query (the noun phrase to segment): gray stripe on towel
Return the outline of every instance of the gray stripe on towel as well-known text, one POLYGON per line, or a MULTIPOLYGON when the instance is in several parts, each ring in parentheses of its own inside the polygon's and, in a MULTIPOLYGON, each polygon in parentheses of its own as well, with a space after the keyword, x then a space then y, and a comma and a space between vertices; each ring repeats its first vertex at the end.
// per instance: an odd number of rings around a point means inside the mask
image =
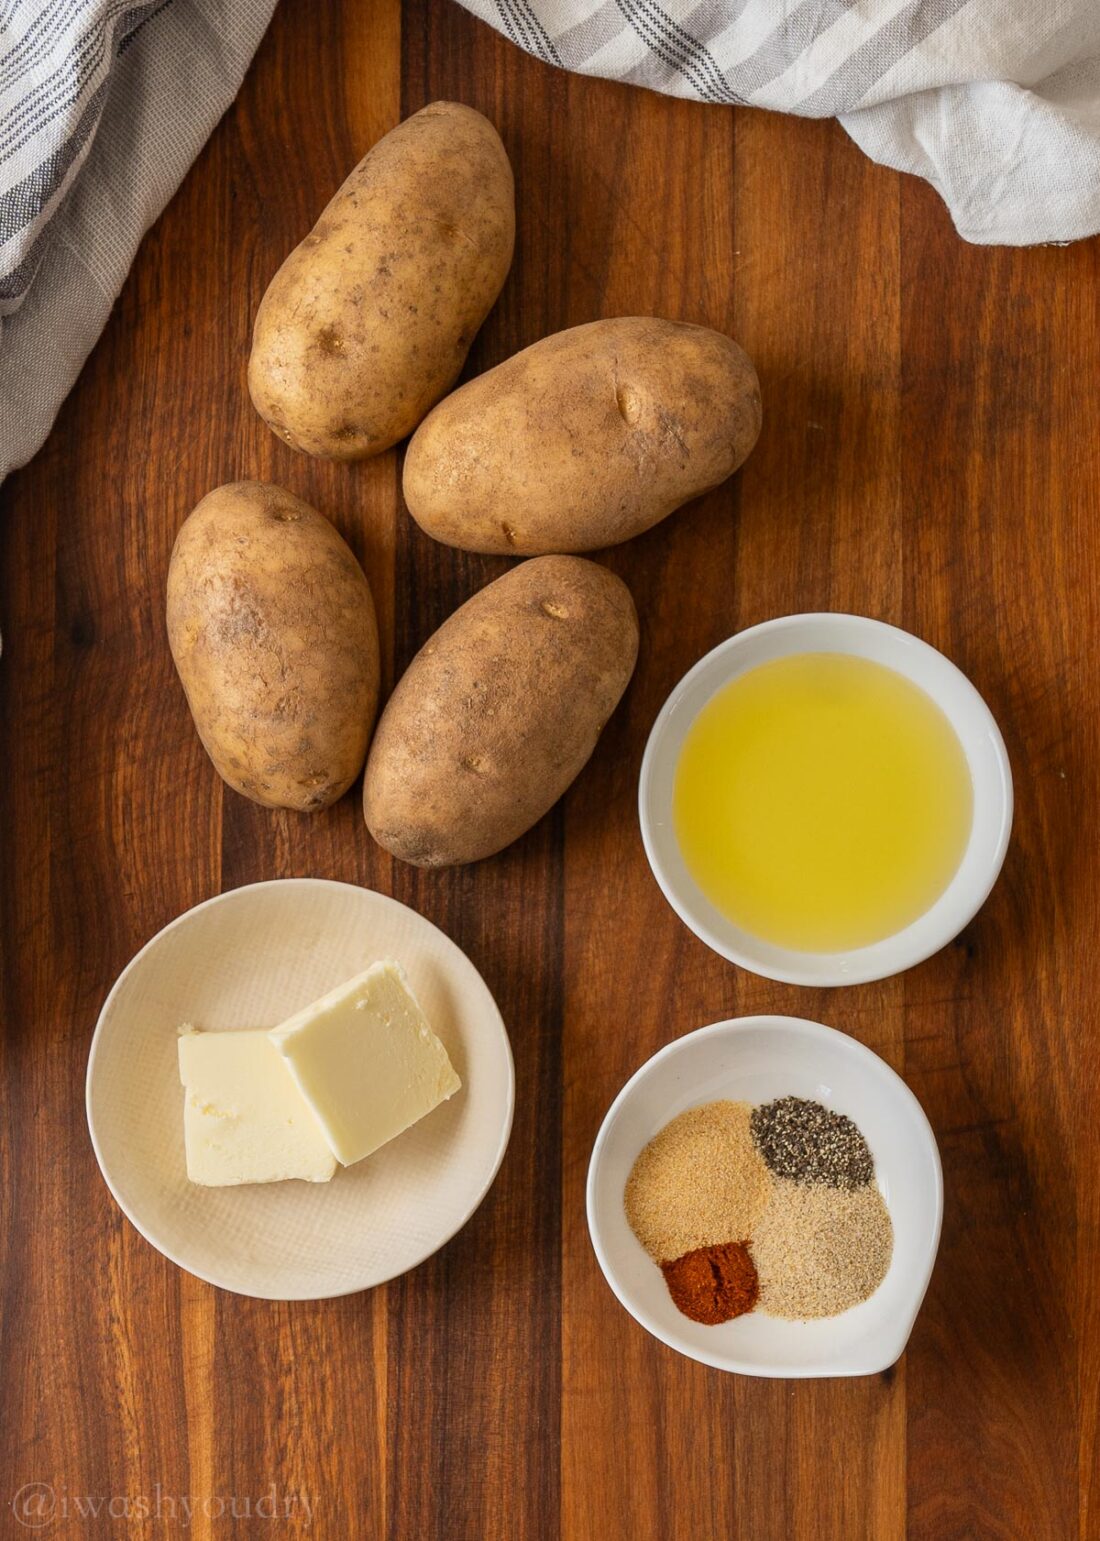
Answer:
POLYGON ((797 105, 798 112, 817 117, 826 117, 857 109, 862 99, 873 86, 908 53, 938 28, 970 4, 972 0, 910 0, 910 4, 886 23, 866 42, 850 54, 824 82, 797 105))

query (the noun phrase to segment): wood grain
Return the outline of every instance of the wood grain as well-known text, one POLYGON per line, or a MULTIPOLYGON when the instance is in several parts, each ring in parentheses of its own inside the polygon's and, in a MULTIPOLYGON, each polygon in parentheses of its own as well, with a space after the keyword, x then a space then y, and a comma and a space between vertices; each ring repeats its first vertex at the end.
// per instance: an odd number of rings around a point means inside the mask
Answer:
POLYGON ((1090 1041, 1098 1007, 1100 740, 1096 702, 1100 242, 1040 251, 985 251, 960 244, 934 193, 866 162, 835 125, 688 104, 544 69, 455 6, 431 0, 283 1, 242 92, 141 252, 114 315, 44 450, 0 492, 2 980, 0 1195, 0 1535, 25 1535, 5 1503, 25 1482, 48 1482, 68 1507, 44 1534, 166 1536, 183 1522, 167 1500, 194 1496, 191 1535, 227 1534, 230 1498, 307 1498, 311 1509, 245 1533, 455 1541, 716 1541, 944 1541, 1100 1537, 1100 1061, 1090 1041), (317 820, 263 811, 223 791, 198 745, 168 659, 161 612, 168 553, 179 523, 205 490, 241 474, 278 479, 331 515, 365 563, 379 605, 388 680, 451 609, 507 565, 433 546, 400 508, 397 454, 353 468, 321 465, 287 451, 253 415, 242 386, 252 313, 272 271, 361 153, 403 115, 440 96, 469 101, 498 123, 517 172, 519 232, 515 268, 469 359, 473 374, 554 329, 613 313, 658 312, 729 329, 759 362, 767 419, 758 449, 735 481, 606 559, 634 590, 645 632, 637 677, 584 775, 556 811, 500 858, 465 871, 423 874, 394 863, 367 838, 354 795, 317 820), (436 1258, 391 1287, 345 1301, 280 1306, 223 1295, 168 1265, 122 1219, 99 1179, 83 1123, 87 1042, 108 986, 137 947, 176 913, 227 886, 296 873, 338 877, 389 891, 445 928, 483 971, 511 1027, 519 1090, 514 1139, 494 1191, 470 1225, 436 1258), (1002 882, 963 938, 906 977, 853 990, 808 992, 755 979, 718 961, 681 926, 647 873, 633 804, 646 732, 666 692, 698 655, 743 624, 810 608, 852 609, 898 622, 947 650, 986 694, 1005 731, 1017 781, 1017 831, 1002 882), (725 1377, 672 1355, 624 1316, 598 1273, 584 1223, 585 1164, 603 1112, 626 1076, 661 1043, 706 1021, 763 1009, 824 1019, 866 1041, 906 1075, 938 1130, 948 1207, 940 1263, 906 1357, 891 1373, 859 1381, 792 1384, 725 1377), (161 1518, 81 1519, 77 1498, 160 1495, 161 1518))

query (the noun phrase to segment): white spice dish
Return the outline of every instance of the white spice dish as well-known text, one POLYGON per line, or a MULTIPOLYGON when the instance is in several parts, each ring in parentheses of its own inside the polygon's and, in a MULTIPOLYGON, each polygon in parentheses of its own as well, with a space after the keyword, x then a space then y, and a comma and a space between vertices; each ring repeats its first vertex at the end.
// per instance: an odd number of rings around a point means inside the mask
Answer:
POLYGON ((588 1173, 587 1209, 590 1234, 600 1267, 621 1304, 647 1331, 678 1352, 719 1369, 774 1379, 866 1375, 888 1369, 903 1353, 929 1282, 939 1243, 943 1202, 942 1173, 934 1134, 915 1096, 884 1060, 856 1040, 824 1025, 793 1017, 757 1016, 719 1022, 676 1039, 647 1061, 624 1086, 605 1117, 594 1146, 588 1173), (811 1100, 850 1117, 863 1133, 875 1161, 875 1180, 890 1210, 894 1234, 893 1255, 884 1281, 869 1299, 839 1315, 811 1321, 789 1321, 754 1311, 713 1327, 683 1316, 670 1298, 663 1275, 632 1232, 624 1207, 625 1184, 640 1150, 673 1118, 697 1104, 723 1099, 761 1104, 789 1095, 811 1100))

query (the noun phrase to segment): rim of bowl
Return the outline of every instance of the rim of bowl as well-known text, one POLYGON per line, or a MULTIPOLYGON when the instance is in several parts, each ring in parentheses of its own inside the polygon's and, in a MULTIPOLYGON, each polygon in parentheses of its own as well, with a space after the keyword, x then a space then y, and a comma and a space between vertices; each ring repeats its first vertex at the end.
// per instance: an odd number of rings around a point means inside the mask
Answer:
MULTIPOLYGON (((839 611, 797 613, 770 619, 737 632, 707 652, 680 678, 665 700, 649 732, 639 774, 638 815, 647 862, 666 899, 683 923, 714 952, 752 973, 784 983, 822 987, 854 985, 892 977, 932 957, 958 935, 984 905, 1004 864, 1013 825, 1014 795, 1011 768, 1003 736, 985 700, 964 672, 943 653, 912 633, 873 618, 839 611), (886 664, 926 693, 946 716, 962 747, 974 782, 974 767, 953 716, 940 695, 915 676, 906 659, 914 654, 927 658, 963 692, 968 716, 988 741, 996 763, 985 790, 974 784, 975 799, 993 789, 998 833, 984 869, 969 884, 962 881, 966 858, 978 821, 973 819, 967 846, 952 878, 930 907, 903 929, 866 946, 833 952, 800 951, 765 942, 726 921, 737 940, 722 935, 706 914, 708 910, 724 920, 688 874, 688 894, 678 887, 664 864, 654 832, 653 781, 659 756, 665 753, 670 721, 682 698, 698 678, 728 656, 733 659, 763 634, 790 631, 813 624, 836 632, 836 647, 792 648, 775 656, 793 656, 799 652, 839 651, 867 657, 842 644, 845 636, 861 631, 885 639, 896 651, 896 657, 886 664), (769 951, 765 959, 749 949, 754 944, 769 951), (939 924, 929 929, 928 922, 940 910, 939 924)), ((746 669, 731 666, 708 695, 707 701, 746 669)))
MULTIPOLYGON (((215 1287, 243 1297, 277 1301, 317 1300, 341 1298, 379 1287, 417 1268, 449 1243, 470 1220, 494 1184, 511 1138, 515 1103, 515 1076, 514 1057, 506 1025, 500 1020, 508 1070, 507 1107, 501 1138, 488 1175, 481 1189, 453 1228, 413 1263, 369 1284, 358 1284, 317 1294, 258 1294, 227 1283, 183 1260, 142 1222, 118 1190, 105 1164, 96 1130, 92 1107, 92 1084, 102 1024, 125 978, 157 941, 196 914, 246 892, 289 885, 317 886, 370 893, 373 897, 404 909, 412 909, 388 895, 340 880, 299 876, 259 881, 223 891, 187 909, 154 933, 121 970, 101 1007, 90 1044, 85 1079, 85 1111, 90 1139, 101 1176, 117 1205, 139 1234, 169 1261, 187 1273, 215 1287)), ((413 911, 423 923, 436 931, 481 975, 479 971, 455 941, 418 911, 413 911)))
POLYGON ((722 1020, 693 1030, 663 1046, 639 1066, 626 1081, 608 1108, 593 1144, 586 1180, 586 1220, 590 1241, 605 1280, 620 1304, 645 1330, 674 1351, 718 1370, 769 1379, 810 1379, 843 1378, 879 1373, 894 1364, 905 1350, 930 1283, 941 1240, 944 1203, 942 1164, 935 1133, 922 1105, 906 1081, 881 1056, 853 1036, 810 1019, 767 1013, 722 1020), (673 1057, 687 1043, 704 1038, 730 1036, 761 1027, 778 1027, 818 1041, 842 1040, 847 1051, 866 1062, 898 1085, 930 1152, 934 1174, 934 1221, 923 1277, 899 1331, 866 1363, 850 1360, 828 1368, 745 1361, 696 1350, 675 1339, 645 1309, 626 1299, 604 1245, 595 1212, 597 1204, 598 1168, 613 1129, 634 1088, 665 1060, 673 1057))

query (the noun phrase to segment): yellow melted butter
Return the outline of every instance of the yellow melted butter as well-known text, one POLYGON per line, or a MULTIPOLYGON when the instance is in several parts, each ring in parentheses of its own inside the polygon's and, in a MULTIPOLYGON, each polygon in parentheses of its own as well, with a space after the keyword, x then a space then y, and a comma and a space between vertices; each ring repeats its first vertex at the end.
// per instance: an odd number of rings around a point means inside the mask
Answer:
POLYGON ((767 942, 802 951, 837 951, 867 945, 894 934, 926 912, 948 885, 963 856, 972 823, 973 787, 962 746, 943 712, 924 691, 890 668, 853 655, 814 653, 788 656, 753 668, 724 687, 707 703, 687 733, 675 774, 673 823, 686 865, 699 888, 730 921, 767 942))

